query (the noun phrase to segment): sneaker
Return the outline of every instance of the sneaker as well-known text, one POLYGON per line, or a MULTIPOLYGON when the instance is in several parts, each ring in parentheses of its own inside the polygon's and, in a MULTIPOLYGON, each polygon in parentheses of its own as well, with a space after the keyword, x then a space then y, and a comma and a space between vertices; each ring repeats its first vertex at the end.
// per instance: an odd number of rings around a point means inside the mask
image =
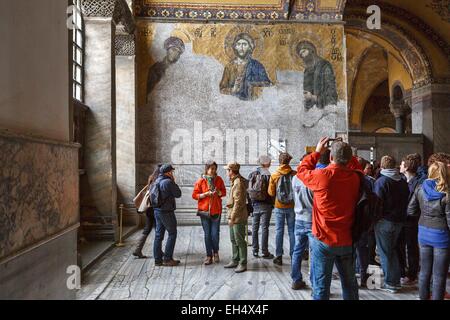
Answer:
POLYGON ((267 259, 274 259, 274 255, 270 253, 265 253, 262 257, 262 258, 267 259))
POLYGON ((230 269, 232 268, 236 268, 238 265, 238 263, 233 261, 231 261, 231 262, 224 266, 224 268, 230 269))
POLYGON ((277 265, 282 266, 282 258, 281 256, 279 257, 275 257, 277 258, 273 259, 273 263, 277 265))
POLYGON ((235 269, 235 273, 242 273, 246 271, 247 271, 247 266, 245 265, 239 264, 237 268, 235 269))
POLYGON ((401 279, 401 285, 404 286, 413 286, 417 285, 417 280, 410 279, 409 277, 405 277, 401 279))
POLYGON ((163 262, 161 261, 155 261, 155 266, 163 266, 163 262))
POLYGON ((291 287, 294 290, 301 290, 306 288, 306 284, 303 280, 299 280, 301 281, 294 282, 291 287))
POLYGON ((215 253, 213 259, 214 263, 219 263, 220 262, 220 258, 218 253, 215 253))
POLYGON ((380 289, 380 290, 390 293, 394 294, 398 293, 398 289, 394 286, 391 286, 387 284, 384 284, 380 289))
POLYGON ((253 252, 253 256, 256 258, 260 257, 259 256, 258 252, 253 252))

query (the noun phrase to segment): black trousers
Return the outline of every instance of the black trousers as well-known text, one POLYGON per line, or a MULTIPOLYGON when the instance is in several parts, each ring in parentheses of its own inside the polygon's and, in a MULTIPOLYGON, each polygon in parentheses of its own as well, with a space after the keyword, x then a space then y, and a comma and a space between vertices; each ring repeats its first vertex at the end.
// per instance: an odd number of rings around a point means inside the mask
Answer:
POLYGON ((418 276, 419 268, 419 256, 418 233, 418 224, 413 221, 409 221, 405 223, 405 224, 400 235, 398 248, 398 253, 399 261, 400 265, 401 277, 407 277, 412 280, 416 280, 418 276))
POLYGON ((143 235, 148 236, 153 228, 155 223, 154 210, 153 208, 149 208, 146 212, 145 216, 146 216, 145 226, 143 231, 143 235))

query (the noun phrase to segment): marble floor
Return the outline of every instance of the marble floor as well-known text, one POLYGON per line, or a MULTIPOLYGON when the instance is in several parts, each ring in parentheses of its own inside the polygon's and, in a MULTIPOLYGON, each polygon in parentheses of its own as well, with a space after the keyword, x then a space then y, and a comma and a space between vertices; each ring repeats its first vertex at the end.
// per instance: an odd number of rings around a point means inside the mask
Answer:
MULTIPOLYGON (((290 260, 285 258, 283 267, 275 266, 272 261, 253 257, 250 249, 248 267, 249 271, 242 274, 235 274, 232 270, 224 269, 224 264, 228 263, 231 253, 228 230, 227 226, 222 226, 221 233, 221 255, 222 261, 218 264, 207 266, 203 266, 204 252, 203 232, 200 226, 179 227, 177 246, 175 250, 175 258, 183 261, 179 267, 155 267, 153 258, 145 259, 135 259, 130 253, 140 234, 136 233, 127 240, 125 247, 115 248, 102 257, 88 271, 83 277, 82 287, 77 294, 77 298, 83 300, 157 300, 237 300, 241 299, 258 300, 311 300, 311 290, 294 291, 290 288, 291 284, 290 273, 290 260)), ((403 288, 400 293, 392 294, 377 290, 360 289, 360 296, 362 300, 417 300, 417 288, 403 288)), ((332 280, 331 299, 342 299, 339 279, 332 280)), ((151 250, 154 236, 153 231, 144 249, 144 254, 152 256, 151 250)), ((271 233, 270 251, 274 253, 274 237, 271 233)), ((303 263, 304 275, 307 275, 308 263, 303 263)), ((286 237, 285 241, 286 253, 288 242, 286 237)))

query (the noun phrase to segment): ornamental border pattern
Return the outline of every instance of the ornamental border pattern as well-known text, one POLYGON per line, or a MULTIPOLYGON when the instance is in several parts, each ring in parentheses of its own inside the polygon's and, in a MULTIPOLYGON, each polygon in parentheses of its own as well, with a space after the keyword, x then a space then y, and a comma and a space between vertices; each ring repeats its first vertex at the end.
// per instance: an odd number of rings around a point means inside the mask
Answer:
MULTIPOLYGON (((326 8, 325 10, 316 10, 321 0, 308 0, 308 6, 313 9, 300 12, 294 5, 291 12, 291 0, 282 0, 280 8, 268 7, 262 7, 258 9, 253 6, 210 6, 178 5, 177 7, 159 4, 152 5, 143 0, 135 0, 133 9, 135 16, 141 18, 151 18, 155 19, 203 21, 234 21, 238 20, 249 21, 280 21, 284 22, 290 20, 308 22, 341 22, 343 17, 341 9, 326 8)), ((340 5, 344 4, 346 0, 341 0, 340 5)))
POLYGON ((135 43, 135 39, 134 35, 130 34, 117 34, 115 38, 115 55, 118 56, 135 56, 136 52, 135 43))

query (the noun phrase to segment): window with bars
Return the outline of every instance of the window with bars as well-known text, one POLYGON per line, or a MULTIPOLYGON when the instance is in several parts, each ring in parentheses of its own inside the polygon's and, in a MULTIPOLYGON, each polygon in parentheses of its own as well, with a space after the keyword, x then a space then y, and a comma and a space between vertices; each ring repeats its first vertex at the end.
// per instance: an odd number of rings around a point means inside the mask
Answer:
POLYGON ((83 103, 84 97, 84 32, 84 27, 81 8, 82 4, 81 5, 82 0, 73 0, 73 20, 75 27, 73 30, 73 97, 83 103))

